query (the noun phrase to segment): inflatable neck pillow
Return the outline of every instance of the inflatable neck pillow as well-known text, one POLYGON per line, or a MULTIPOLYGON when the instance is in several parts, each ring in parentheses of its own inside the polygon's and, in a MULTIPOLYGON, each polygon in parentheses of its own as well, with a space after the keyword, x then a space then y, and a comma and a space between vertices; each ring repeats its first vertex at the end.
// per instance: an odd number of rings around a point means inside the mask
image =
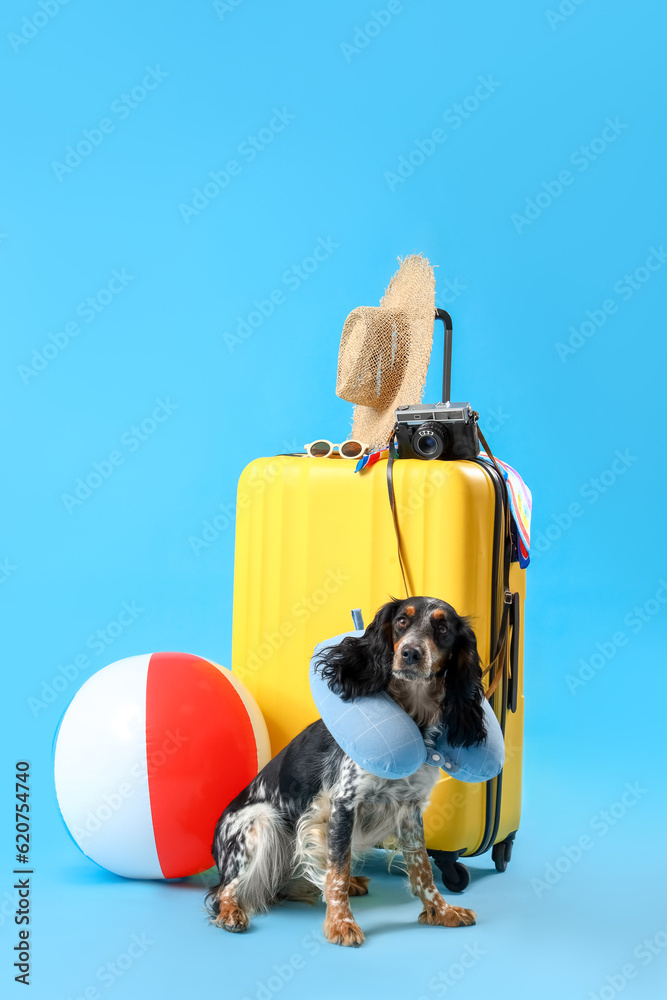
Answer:
POLYGON ((504 762, 504 738, 494 712, 485 698, 484 705, 487 739, 482 745, 466 748, 452 747, 448 744, 446 729, 442 729, 427 745, 418 727, 411 717, 385 692, 344 701, 332 691, 318 670, 321 653, 327 648, 337 645, 347 636, 362 637, 365 630, 356 630, 341 634, 318 644, 311 659, 310 674, 311 692, 321 718, 340 747, 360 766, 376 776, 393 779, 405 778, 417 771, 424 763, 441 768, 458 780, 473 782, 489 780, 499 774, 504 762))

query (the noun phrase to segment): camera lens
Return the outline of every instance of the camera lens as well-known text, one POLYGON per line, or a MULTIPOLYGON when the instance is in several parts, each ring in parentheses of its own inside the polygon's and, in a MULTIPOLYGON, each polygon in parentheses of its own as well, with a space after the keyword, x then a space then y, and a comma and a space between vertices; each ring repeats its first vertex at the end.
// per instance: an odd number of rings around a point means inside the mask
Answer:
POLYGON ((443 453, 449 438, 449 429, 431 421, 423 424, 415 430, 412 442, 414 452, 421 458, 428 460, 438 459, 443 453))

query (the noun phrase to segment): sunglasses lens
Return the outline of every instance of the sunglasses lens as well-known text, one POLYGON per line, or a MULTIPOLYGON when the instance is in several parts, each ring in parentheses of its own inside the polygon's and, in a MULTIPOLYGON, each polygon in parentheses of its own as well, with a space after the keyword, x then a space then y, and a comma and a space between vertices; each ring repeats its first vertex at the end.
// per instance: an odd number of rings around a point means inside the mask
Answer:
POLYGON ((310 455, 314 457, 325 457, 331 452, 331 448, 328 442, 324 441, 317 441, 312 443, 309 449, 310 455))
POLYGON ((363 451, 362 445, 358 441, 351 440, 343 443, 340 447, 340 453, 346 458, 356 458, 360 457, 363 451))

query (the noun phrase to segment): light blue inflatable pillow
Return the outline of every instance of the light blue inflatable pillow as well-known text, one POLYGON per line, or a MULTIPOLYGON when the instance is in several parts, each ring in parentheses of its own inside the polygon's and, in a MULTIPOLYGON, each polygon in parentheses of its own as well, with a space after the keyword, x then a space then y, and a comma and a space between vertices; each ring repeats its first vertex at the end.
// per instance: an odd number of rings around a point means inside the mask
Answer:
POLYGON ((497 719, 487 700, 483 701, 487 738, 480 746, 464 748, 449 746, 445 729, 427 746, 417 725, 386 692, 344 701, 332 691, 317 669, 322 651, 341 642, 347 636, 362 637, 364 629, 340 634, 317 645, 311 660, 310 673, 311 693, 322 719, 336 741, 353 760, 367 771, 380 777, 398 779, 411 775, 425 763, 443 769, 458 780, 469 782, 487 781, 499 774, 505 762, 504 738, 497 719))

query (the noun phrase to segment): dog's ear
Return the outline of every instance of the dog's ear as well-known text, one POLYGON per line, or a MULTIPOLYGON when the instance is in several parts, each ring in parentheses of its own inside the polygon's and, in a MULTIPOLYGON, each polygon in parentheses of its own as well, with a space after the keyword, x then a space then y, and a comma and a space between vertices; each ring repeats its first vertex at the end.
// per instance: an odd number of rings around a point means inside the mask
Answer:
POLYGON ((467 620, 462 618, 458 622, 457 636, 445 672, 445 697, 443 709, 443 721, 447 730, 447 740, 451 746, 468 747, 482 743, 487 736, 482 703, 484 696, 482 684, 482 672, 475 634, 467 620))
POLYGON ((338 645, 325 649, 319 657, 318 672, 326 679, 331 690, 345 701, 364 695, 375 694, 385 689, 390 679, 393 654, 393 646, 391 625, 396 608, 401 602, 395 598, 380 608, 362 637, 348 636, 338 645))

